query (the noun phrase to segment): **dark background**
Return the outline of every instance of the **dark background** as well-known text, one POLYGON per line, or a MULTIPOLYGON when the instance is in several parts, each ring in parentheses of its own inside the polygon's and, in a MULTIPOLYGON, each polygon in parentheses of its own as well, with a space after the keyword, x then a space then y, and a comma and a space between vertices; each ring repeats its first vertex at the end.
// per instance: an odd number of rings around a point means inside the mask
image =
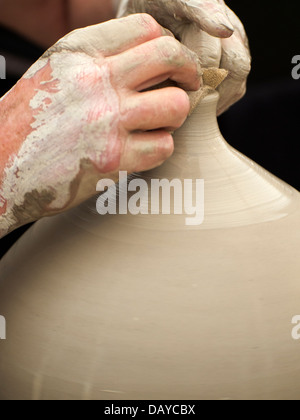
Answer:
POLYGON ((220 125, 222 133, 229 143, 267 169, 296 188, 300 190, 299 153, 300 114, 300 80, 293 80, 291 73, 293 68, 292 59, 295 55, 300 55, 300 0, 281 1, 277 0, 227 0, 227 5, 232 8, 244 23, 249 39, 253 61, 252 66, 252 71, 249 78, 247 95, 220 118, 220 125))
MULTIPOLYGON (((293 80, 291 74, 293 66, 291 62, 293 57, 300 54, 300 0, 292 0, 284 2, 277 0, 228 0, 226 4, 234 10, 244 23, 250 42, 253 59, 252 72, 249 78, 248 91, 244 99, 234 106, 219 119, 222 133, 230 144, 300 191, 299 151, 299 138, 300 80, 293 80)), ((10 89, 27 68, 40 57, 43 51, 39 48, 3 28, 0 28, 0 54, 12 59, 7 60, 7 80, 0 80, 0 96, 10 89), (15 57, 20 58, 17 63, 15 57)), ((23 232, 23 228, 0 240, 0 258, 23 232)))

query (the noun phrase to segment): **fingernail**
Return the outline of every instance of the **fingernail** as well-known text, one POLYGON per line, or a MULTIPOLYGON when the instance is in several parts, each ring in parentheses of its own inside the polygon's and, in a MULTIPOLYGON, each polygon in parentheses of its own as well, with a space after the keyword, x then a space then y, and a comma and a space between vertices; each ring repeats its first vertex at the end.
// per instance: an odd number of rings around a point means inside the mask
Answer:
POLYGON ((169 36, 175 38, 174 34, 169 30, 166 28, 162 27, 162 32, 163 36, 169 36))
POLYGON ((234 28, 228 17, 223 13, 218 13, 215 17, 215 21, 216 25, 223 29, 224 29, 229 32, 234 32, 234 28))
POLYGON ((233 33, 235 31, 232 25, 228 25, 222 24, 220 26, 224 28, 226 30, 233 33))

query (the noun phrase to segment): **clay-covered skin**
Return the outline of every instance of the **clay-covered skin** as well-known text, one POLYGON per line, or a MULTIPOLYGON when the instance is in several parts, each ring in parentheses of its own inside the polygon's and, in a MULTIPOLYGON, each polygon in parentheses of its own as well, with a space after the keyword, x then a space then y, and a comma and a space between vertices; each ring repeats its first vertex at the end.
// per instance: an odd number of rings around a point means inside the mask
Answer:
POLYGON ((227 70, 229 74, 226 80, 219 88, 220 98, 217 111, 218 115, 224 112, 233 104, 242 98, 246 91, 246 83, 251 67, 251 58, 247 36, 243 25, 237 16, 228 8, 223 0, 122 0, 119 11, 119 16, 143 12, 149 13, 163 26, 171 30, 181 42, 198 55, 203 67, 215 67, 227 70))
POLYGON ((44 216, 58 213, 76 205, 95 194, 96 185, 101 177, 117 179, 120 170, 131 172, 147 170, 159 165, 173 153, 173 138, 169 132, 181 126, 189 113, 190 105, 188 97, 184 90, 198 90, 202 83, 202 71, 198 57, 177 41, 150 16, 140 14, 75 31, 59 41, 31 68, 11 91, 0 102, 0 236, 3 236, 16 227, 44 216), (141 91, 169 78, 178 83, 182 88, 173 87, 145 92, 141 91))

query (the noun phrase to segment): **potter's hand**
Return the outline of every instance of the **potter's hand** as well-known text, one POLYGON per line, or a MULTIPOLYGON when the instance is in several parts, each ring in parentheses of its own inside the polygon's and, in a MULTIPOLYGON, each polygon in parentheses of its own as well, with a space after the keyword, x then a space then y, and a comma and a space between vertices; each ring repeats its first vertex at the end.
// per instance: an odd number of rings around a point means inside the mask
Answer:
POLYGON ((183 30, 184 31, 187 24, 194 23, 199 28, 213 36, 218 37, 228 37, 232 35, 234 29, 228 18, 223 4, 218 0, 130 0, 121 0, 119 12, 119 16, 135 13, 147 13, 153 16, 160 24, 169 29, 180 39, 183 30))
POLYGON ((220 93, 220 100, 218 106, 219 115, 244 96, 246 89, 246 83, 251 67, 251 60, 247 37, 243 26, 238 17, 225 5, 224 0, 122 0, 118 15, 125 15, 138 12, 146 12, 150 14, 162 25, 172 31, 180 41, 199 56, 203 68, 220 67, 229 71, 229 76, 218 89, 220 93))
POLYGON ((235 29, 234 33, 230 38, 221 40, 222 53, 221 56, 220 67, 228 70, 229 76, 219 88, 220 98, 218 105, 218 116, 225 111, 233 104, 241 99, 245 95, 246 91, 247 78, 251 70, 251 57, 247 35, 243 25, 240 20, 231 9, 228 8, 222 0, 220 0, 226 8, 227 14, 235 29))
POLYGON ((198 90, 202 83, 200 63, 197 56, 173 38, 167 33, 150 15, 135 15, 127 18, 112 21, 73 32, 58 42, 30 69, 9 94, 4 97, 0 105, 0 236, 16 227, 44 216, 57 213, 78 204, 96 193, 96 185, 99 179, 108 177, 117 180, 119 171, 133 172, 147 170, 159 165, 173 153, 173 139, 168 130, 178 128, 187 117, 190 106, 188 97, 184 90, 198 90), (141 91, 169 78, 177 82, 183 89, 173 87, 145 92, 141 91))

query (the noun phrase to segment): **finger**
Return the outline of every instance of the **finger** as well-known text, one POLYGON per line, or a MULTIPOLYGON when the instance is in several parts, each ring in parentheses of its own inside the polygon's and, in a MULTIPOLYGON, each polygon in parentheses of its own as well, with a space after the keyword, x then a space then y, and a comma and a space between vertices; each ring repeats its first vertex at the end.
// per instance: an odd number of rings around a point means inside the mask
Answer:
POLYGON ((218 115, 219 115, 244 96, 246 89, 246 82, 251 69, 251 58, 248 50, 244 45, 239 36, 234 34, 231 38, 222 41, 223 53, 221 63, 221 68, 228 70, 229 74, 227 78, 219 88, 220 96, 220 100, 218 106, 218 115))
POLYGON ((221 59, 222 49, 220 39, 211 36, 197 27, 193 25, 186 27, 182 34, 182 43, 188 48, 197 54, 199 58, 202 68, 208 68, 212 67, 219 68, 221 59))
POLYGON ((248 37, 247 36, 244 26, 241 21, 235 13, 227 6, 223 0, 218 0, 223 2, 225 9, 226 12, 228 17, 232 23, 234 27, 235 31, 235 33, 239 35, 242 41, 247 48, 249 47, 248 37))
POLYGON ((191 0, 187 1, 179 0, 166 1, 164 0, 148 1, 144 0, 140 1, 128 1, 127 11, 132 13, 133 12, 142 11, 150 14, 163 26, 168 28, 173 32, 180 36, 182 24, 186 24, 195 23, 201 29, 208 32, 210 35, 218 37, 229 37, 233 33, 234 29, 225 12, 224 11, 224 7, 215 0, 191 0))
POLYGON ((139 90, 143 90, 148 88, 159 82, 170 79, 178 83, 186 90, 198 90, 201 85, 201 80, 202 72, 200 63, 197 55, 192 52, 173 38, 169 37, 161 37, 131 49, 117 56, 112 57, 110 62, 112 77, 117 84, 132 89, 139 90))
POLYGON ((110 56, 115 55, 148 41, 165 35, 172 36, 171 32, 162 27, 156 22, 154 18, 146 14, 136 14, 121 19, 113 20, 100 24, 74 31, 62 38, 50 51, 55 47, 55 51, 64 50, 71 50, 75 52, 84 52, 93 55, 101 54, 105 56, 110 56))
POLYGON ((174 142, 171 134, 165 131, 161 130, 159 131, 144 133, 137 133, 131 134, 129 138, 127 139, 121 163, 121 170, 125 170, 130 173, 144 171, 152 169, 162 164, 165 160, 171 156, 174 150, 174 142))
POLYGON ((188 115, 190 110, 190 103, 187 93, 181 89, 174 87, 169 87, 152 91, 134 94, 127 99, 125 107, 127 109, 126 116, 126 121, 124 122, 124 126, 128 131, 141 130, 154 130, 164 128, 173 131, 182 126, 188 115))
POLYGON ((187 8, 189 11, 188 16, 190 21, 196 23, 199 27, 201 29, 208 33, 209 35, 222 38, 226 38, 231 36, 234 31, 234 28, 225 11, 223 5, 215 1, 192 0, 187 3, 187 8))
POLYGON ((223 5, 214 0, 191 0, 187 1, 179 0, 158 0, 154 1, 142 0, 136 1, 130 0, 126 3, 126 7, 121 8, 120 16, 131 13, 144 12, 148 13, 154 17, 162 26, 167 28, 179 36, 181 32, 181 28, 182 24, 196 23, 198 27, 213 36, 223 38, 230 37, 234 30, 234 28, 228 17, 223 5))

